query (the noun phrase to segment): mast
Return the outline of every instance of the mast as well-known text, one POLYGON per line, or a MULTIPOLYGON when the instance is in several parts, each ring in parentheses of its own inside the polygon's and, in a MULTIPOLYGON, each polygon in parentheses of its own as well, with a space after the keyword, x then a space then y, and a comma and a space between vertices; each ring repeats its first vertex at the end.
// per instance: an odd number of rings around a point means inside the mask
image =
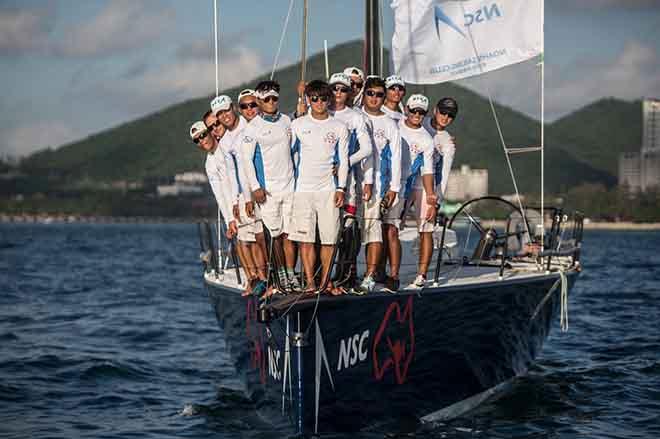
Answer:
POLYGON ((365 32, 364 55, 364 71, 365 75, 377 75, 382 76, 381 43, 380 14, 380 0, 365 0, 365 32))
POLYGON ((304 0, 303 5, 303 26, 301 46, 301 81, 305 82, 307 62, 306 58, 307 50, 307 38, 308 16, 308 0, 304 0))

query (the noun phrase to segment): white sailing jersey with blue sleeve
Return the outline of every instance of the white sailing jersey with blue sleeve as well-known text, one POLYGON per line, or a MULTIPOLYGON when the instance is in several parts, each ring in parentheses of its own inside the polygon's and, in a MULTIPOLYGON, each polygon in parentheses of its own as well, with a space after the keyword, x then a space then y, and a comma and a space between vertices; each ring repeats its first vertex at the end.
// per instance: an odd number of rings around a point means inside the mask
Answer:
POLYGON ((402 148, 402 185, 404 188, 404 193, 403 198, 408 199, 414 190, 418 190, 423 188, 421 176, 424 175, 434 174, 434 150, 433 139, 424 127, 412 128, 407 125, 404 119, 399 122, 399 129, 401 134, 402 148))
POLYGON ((240 151, 240 141, 242 138, 242 134, 248 123, 241 115, 238 124, 233 130, 226 130, 222 138, 220 139, 218 148, 224 152, 229 154, 232 160, 229 161, 230 169, 232 168, 235 176, 232 188, 231 187, 234 205, 238 202, 238 195, 245 193, 248 201, 251 196, 251 187, 245 174, 240 151))
POLYGON ((271 193, 293 192, 294 170, 291 154, 291 121, 289 116, 280 113, 275 116, 269 116, 259 115, 252 120, 243 131, 240 149, 245 174, 252 190, 262 188, 271 193))
POLYGON ((234 219, 232 209, 234 193, 232 189, 235 185, 232 173, 229 168, 230 160, 233 166, 233 160, 229 153, 224 153, 219 147, 212 153, 207 153, 205 164, 205 169, 209 183, 221 213, 227 225, 234 219))
POLYGON ((345 188, 349 166, 348 159, 348 131, 344 123, 331 116, 323 120, 314 119, 310 113, 295 120, 291 123, 292 139, 291 153, 294 160, 294 192, 333 192, 338 188, 345 188), (333 168, 336 164, 338 168, 337 177, 333 177, 333 168))
POLYGON ((365 179, 371 178, 374 183, 374 194, 382 198, 388 190, 399 193, 401 185, 401 138, 399 130, 395 122, 386 114, 374 115, 364 112, 370 122, 368 126, 370 131, 374 148, 373 153, 373 167, 365 172, 365 179), (374 174, 369 176, 370 171, 374 174))

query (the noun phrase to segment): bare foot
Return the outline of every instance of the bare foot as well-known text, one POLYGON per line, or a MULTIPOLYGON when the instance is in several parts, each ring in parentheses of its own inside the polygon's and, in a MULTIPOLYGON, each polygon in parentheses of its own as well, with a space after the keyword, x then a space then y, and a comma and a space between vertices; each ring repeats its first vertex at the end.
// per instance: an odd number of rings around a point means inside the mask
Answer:
POLYGON ((254 284, 256 280, 257 279, 250 279, 247 281, 247 285, 245 289, 242 293, 242 297, 246 297, 251 295, 253 291, 254 284))
POLYGON ((268 287, 266 291, 261 295, 260 299, 264 300, 272 296, 276 293, 278 292, 278 290, 271 286, 272 287, 268 287))
POLYGON ((343 288, 339 287, 335 287, 334 284, 330 283, 329 284, 326 288, 325 293, 334 296, 339 296, 345 294, 346 292, 343 288))

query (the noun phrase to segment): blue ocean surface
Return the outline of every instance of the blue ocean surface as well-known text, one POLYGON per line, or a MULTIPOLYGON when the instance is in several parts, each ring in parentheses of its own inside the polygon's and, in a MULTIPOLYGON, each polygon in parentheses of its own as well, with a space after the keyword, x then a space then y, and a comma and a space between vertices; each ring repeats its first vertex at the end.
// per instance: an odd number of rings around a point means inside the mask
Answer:
MULTIPOLYGON (((288 436, 292 430, 263 416, 263 410, 243 396, 202 283, 196 225, 0 224, 0 438, 276 438, 288 436)), ((504 396, 459 419, 416 432, 415 437, 452 438, 659 438, 660 432, 660 232, 589 232, 585 232, 583 259, 585 269, 569 299, 569 332, 561 333, 556 324, 535 367, 504 396)), ((367 432, 337 437, 392 438, 377 426, 367 432)))

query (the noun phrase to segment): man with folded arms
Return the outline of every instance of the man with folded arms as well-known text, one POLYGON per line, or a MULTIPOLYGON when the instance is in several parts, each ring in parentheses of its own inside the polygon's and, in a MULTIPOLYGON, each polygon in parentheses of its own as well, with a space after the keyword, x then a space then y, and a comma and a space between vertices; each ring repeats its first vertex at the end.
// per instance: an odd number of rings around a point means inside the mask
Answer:
POLYGON ((398 234, 402 204, 398 199, 401 181, 401 137, 396 123, 381 110, 385 95, 385 83, 381 78, 373 77, 366 80, 363 109, 369 120, 373 142, 373 168, 365 172, 365 179, 372 178, 374 184, 373 195, 370 200, 365 201, 363 236, 363 241, 367 247, 367 269, 360 289, 369 292, 375 289, 375 273, 384 249, 389 254, 390 266, 390 276, 385 279, 385 288, 397 292, 399 285, 399 272, 401 257, 401 247, 398 234), (370 177, 369 172, 374 172, 370 177))
POLYGON ((435 151, 434 161, 436 194, 441 202, 444 198, 446 190, 455 154, 455 138, 447 131, 447 127, 453 123, 458 113, 458 106, 456 101, 450 97, 444 97, 437 102, 432 116, 425 118, 423 124, 426 129, 433 138, 435 151))
POLYGON ((291 125, 292 135, 292 151, 295 167, 293 212, 290 239, 299 242, 305 276, 307 293, 318 290, 314 275, 317 255, 315 248, 317 225, 319 232, 321 245, 320 252, 321 272, 320 285, 326 285, 326 292, 333 294, 341 294, 340 290, 334 288, 329 279, 332 255, 335 247, 340 225, 340 210, 344 203, 345 186, 348 172, 348 131, 344 123, 332 117, 328 112, 328 106, 331 95, 329 85, 323 81, 315 80, 306 85, 305 94, 310 104, 309 113, 293 121, 291 125), (336 182, 333 173, 335 162, 337 167, 337 178, 336 182))
POLYGON ((278 275, 285 287, 299 288, 294 272, 296 257, 295 245, 288 238, 290 218, 293 214, 293 198, 294 168, 291 156, 291 119, 286 115, 281 113, 278 106, 280 85, 274 81, 263 81, 257 85, 255 93, 260 112, 247 126, 243 132, 240 147, 245 174, 252 190, 252 198, 259 204, 263 223, 270 233, 274 252, 280 266, 278 275))

